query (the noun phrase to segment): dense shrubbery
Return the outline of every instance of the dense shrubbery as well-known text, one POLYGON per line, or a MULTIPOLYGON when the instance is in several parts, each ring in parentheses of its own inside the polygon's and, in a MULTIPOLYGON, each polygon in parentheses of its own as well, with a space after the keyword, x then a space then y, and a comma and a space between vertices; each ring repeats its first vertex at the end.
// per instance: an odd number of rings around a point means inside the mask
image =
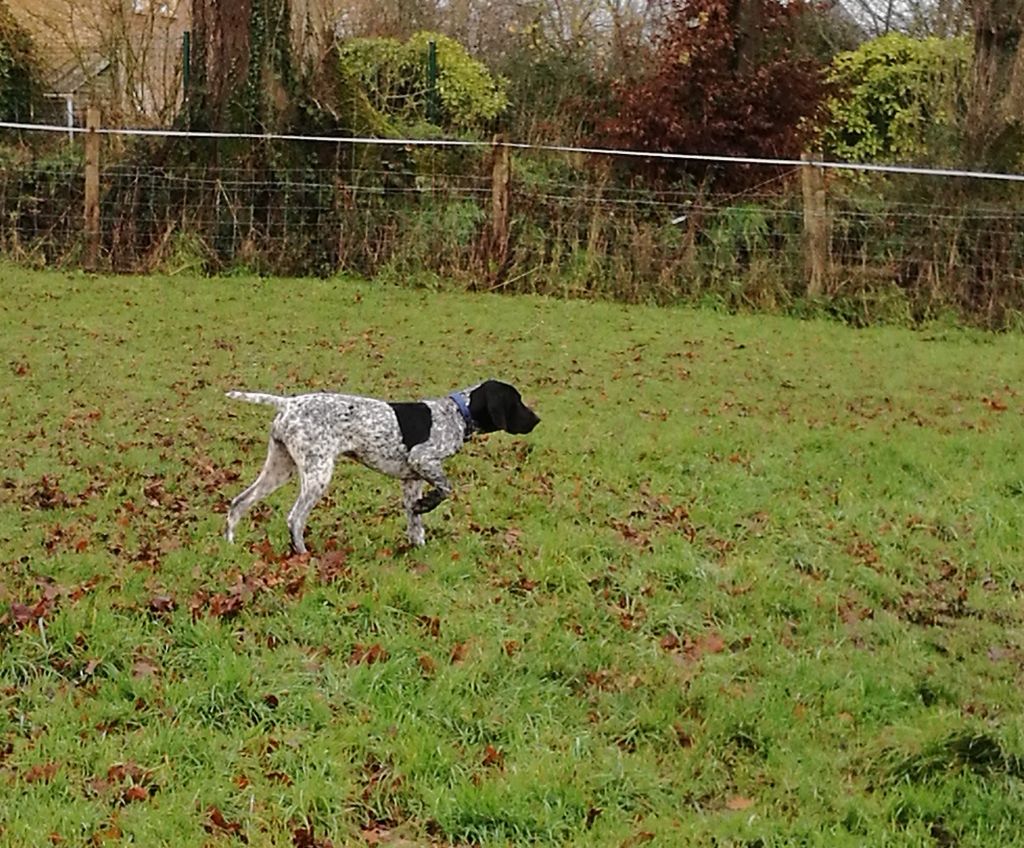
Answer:
POLYGON ((897 33, 863 43, 855 50, 838 55, 833 61, 828 78, 838 91, 828 102, 822 141, 825 150, 841 159, 864 162, 891 162, 921 161, 935 163, 957 161, 961 128, 970 67, 971 45, 964 39, 915 39, 897 33))
MULTIPOLYGON (((825 91, 821 62, 805 39, 800 17, 812 11, 802 1, 784 4, 775 0, 757 0, 746 8, 720 0, 688 0, 679 6, 655 52, 650 69, 638 82, 627 80, 618 86, 618 114, 606 125, 606 136, 612 142, 632 149, 726 156, 798 157, 810 132, 810 122, 825 91)), ((694 165, 670 166, 658 162, 644 167, 663 175, 678 174, 679 170, 705 177, 708 169, 694 165)), ((719 176, 719 183, 743 185, 751 175, 737 168, 719 176)))
POLYGON ((358 85, 377 114, 398 129, 430 124, 459 132, 483 130, 498 118, 508 105, 503 81, 494 77, 482 63, 472 58, 458 42, 439 33, 421 32, 404 42, 391 38, 356 38, 341 45, 338 52, 341 71, 345 79, 358 85), (436 82, 436 114, 431 114, 427 61, 429 41, 436 45, 438 76, 436 82))
MULTIPOLYGON (((491 197, 505 181, 487 148, 222 140, 132 143, 104 153, 102 258, 115 270, 197 267, 216 272, 242 267, 265 273, 329 275, 339 270, 470 287, 652 302, 698 301, 733 309, 804 310, 807 303, 801 188, 791 169, 723 165, 666 168, 632 158, 629 168, 581 155, 516 152, 508 195, 491 197), (502 208, 510 209, 498 251, 492 225, 502 208)), ((322 65, 321 87, 292 109, 308 132, 384 137, 485 137, 498 125, 542 142, 592 140, 660 151, 795 158, 822 134, 831 156, 866 159, 954 159, 970 47, 964 42, 883 38, 838 57, 829 69, 826 42, 811 38, 819 8, 774 0, 680 0, 651 53, 614 87, 618 111, 612 121, 610 72, 587 63, 585 47, 534 40, 535 29, 511 32, 500 77, 442 33, 421 32, 405 38, 363 38, 344 41, 322 65), (427 41, 437 46, 437 102, 428 101, 427 41)), ((858 324, 878 319, 923 320, 950 310, 987 326, 1007 326, 1024 307, 1024 239, 1016 187, 870 177, 829 182, 826 303, 811 303, 858 324)), ((75 264, 83 245, 80 161, 22 152, 0 163, 0 239, 6 253, 33 262, 75 264)))

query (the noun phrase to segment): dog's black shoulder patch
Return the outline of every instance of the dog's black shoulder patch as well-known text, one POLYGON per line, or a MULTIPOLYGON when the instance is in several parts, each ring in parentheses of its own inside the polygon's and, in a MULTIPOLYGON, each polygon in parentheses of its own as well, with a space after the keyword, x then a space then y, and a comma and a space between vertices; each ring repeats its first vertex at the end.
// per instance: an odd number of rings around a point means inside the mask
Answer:
POLYGON ((429 439, 432 423, 432 414, 426 403, 419 402, 389 403, 395 413, 400 427, 403 443, 408 450, 418 444, 425 443, 429 439))

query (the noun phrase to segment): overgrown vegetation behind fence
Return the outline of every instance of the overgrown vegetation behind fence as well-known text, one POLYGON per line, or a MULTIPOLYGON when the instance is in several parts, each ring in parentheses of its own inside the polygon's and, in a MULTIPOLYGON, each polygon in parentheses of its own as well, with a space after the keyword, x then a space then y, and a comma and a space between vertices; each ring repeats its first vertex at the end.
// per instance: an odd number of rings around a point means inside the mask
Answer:
POLYGON ((241 268, 281 275, 329 275, 342 270, 427 284, 451 281, 468 288, 651 302, 711 302, 732 309, 796 310, 811 304, 852 322, 925 320, 946 313, 992 328, 1015 323, 1024 305, 1024 185, 905 175, 824 175, 815 166, 766 170, 757 190, 724 195, 692 186, 650 188, 619 178, 612 163, 547 152, 472 148, 414 149, 308 144, 300 153, 280 143, 246 143, 243 150, 188 140, 174 146, 135 145, 106 150, 99 171, 99 226, 92 245, 84 216, 86 169, 79 143, 48 152, 11 155, 0 168, 0 237, 4 253, 20 261, 61 267, 88 263, 119 272, 202 270, 215 273, 241 268), (801 170, 820 179, 817 193, 801 183, 801 170))

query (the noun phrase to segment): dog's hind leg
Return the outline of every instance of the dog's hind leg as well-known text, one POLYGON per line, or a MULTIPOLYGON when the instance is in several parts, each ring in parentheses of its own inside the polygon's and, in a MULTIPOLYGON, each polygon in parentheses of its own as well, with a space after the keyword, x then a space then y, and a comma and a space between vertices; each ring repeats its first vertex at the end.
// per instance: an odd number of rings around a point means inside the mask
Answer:
POLYGON ((309 515, 314 506, 325 493, 333 473, 334 464, 333 459, 307 456, 299 467, 300 485, 300 493, 288 516, 287 522, 290 533, 293 551, 299 555, 307 552, 303 537, 305 526, 309 515))
POLYGON ((260 500, 266 497, 285 483, 295 471, 295 464, 284 444, 271 437, 265 463, 255 482, 232 500, 228 513, 227 522, 226 537, 229 542, 234 542, 234 532, 238 523, 247 511, 260 500))

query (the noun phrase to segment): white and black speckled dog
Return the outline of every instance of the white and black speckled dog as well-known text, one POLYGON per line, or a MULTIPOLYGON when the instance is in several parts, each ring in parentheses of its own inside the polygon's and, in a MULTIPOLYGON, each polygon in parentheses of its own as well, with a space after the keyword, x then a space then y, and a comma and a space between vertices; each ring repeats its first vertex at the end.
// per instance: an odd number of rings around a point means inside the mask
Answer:
POLYGON ((339 454, 401 481, 410 543, 419 546, 426 542, 421 515, 437 507, 453 490, 442 469, 442 461, 456 453, 473 434, 502 430, 514 434, 529 434, 541 419, 523 403, 520 393, 508 383, 491 380, 441 398, 409 403, 393 403, 372 398, 332 393, 317 393, 287 397, 239 391, 227 392, 227 397, 278 407, 271 428, 267 459, 256 481, 232 501, 228 512, 226 538, 232 542, 237 523, 254 504, 280 487, 297 471, 300 483, 300 493, 287 518, 293 550, 298 553, 306 553, 303 534, 310 511, 327 490, 339 454), (425 483, 434 487, 424 495, 425 483))

